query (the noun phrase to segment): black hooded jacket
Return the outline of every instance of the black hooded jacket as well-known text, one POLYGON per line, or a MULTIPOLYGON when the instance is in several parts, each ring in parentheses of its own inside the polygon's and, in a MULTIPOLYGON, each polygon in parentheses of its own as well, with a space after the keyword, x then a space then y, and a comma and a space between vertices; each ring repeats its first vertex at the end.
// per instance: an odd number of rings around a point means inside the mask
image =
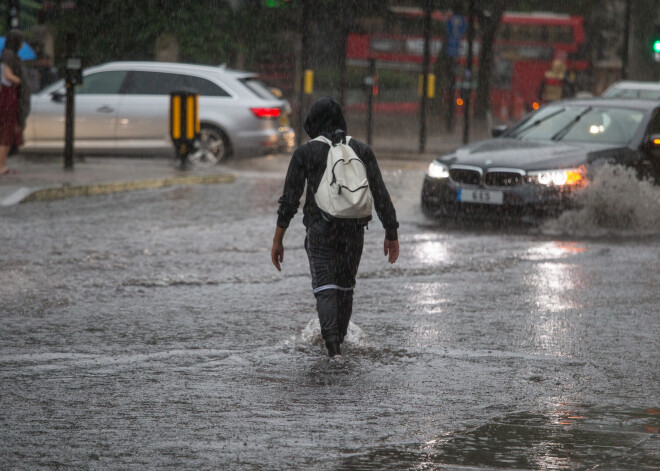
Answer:
MULTIPOLYGON (((287 173, 283 194, 279 200, 279 204, 277 226, 286 229, 298 209, 303 191, 307 181, 307 192, 303 212, 303 223, 308 228, 320 215, 320 211, 315 202, 314 196, 325 171, 328 152, 328 144, 318 141, 311 141, 297 148, 293 155, 287 173)), ((394 207, 381 175, 374 153, 367 144, 351 139, 348 143, 365 165, 376 212, 385 229, 387 240, 397 240, 397 232, 398 224, 394 207)), ((340 104, 330 97, 323 97, 314 103, 304 123, 305 130, 311 139, 322 135, 335 142, 345 137, 347 129, 340 104)))

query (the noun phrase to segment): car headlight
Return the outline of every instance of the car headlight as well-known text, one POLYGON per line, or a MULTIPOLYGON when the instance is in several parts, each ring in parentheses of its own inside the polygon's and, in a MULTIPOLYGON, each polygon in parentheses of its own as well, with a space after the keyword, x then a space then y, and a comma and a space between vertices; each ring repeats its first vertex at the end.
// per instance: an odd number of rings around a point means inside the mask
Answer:
POLYGON ((570 169, 565 169, 545 170, 530 172, 527 174, 529 181, 547 186, 568 186, 579 185, 586 182, 584 169, 580 168, 574 168, 570 169))
POLYGON ((436 161, 432 161, 430 165, 428 171, 428 175, 433 178, 437 178, 440 179, 449 177, 449 168, 445 165, 436 161))

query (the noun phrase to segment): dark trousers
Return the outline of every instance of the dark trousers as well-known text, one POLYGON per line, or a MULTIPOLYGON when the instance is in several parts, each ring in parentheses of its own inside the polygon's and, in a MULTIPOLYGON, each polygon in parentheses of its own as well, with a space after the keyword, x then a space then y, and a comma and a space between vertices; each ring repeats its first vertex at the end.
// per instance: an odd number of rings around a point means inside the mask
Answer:
POLYGON ((317 301, 317 309, 323 338, 327 342, 344 342, 352 312, 353 292, 357 272, 362 252, 364 239, 364 226, 353 221, 335 220, 330 221, 320 218, 308 227, 305 243, 311 270, 313 291, 317 301))

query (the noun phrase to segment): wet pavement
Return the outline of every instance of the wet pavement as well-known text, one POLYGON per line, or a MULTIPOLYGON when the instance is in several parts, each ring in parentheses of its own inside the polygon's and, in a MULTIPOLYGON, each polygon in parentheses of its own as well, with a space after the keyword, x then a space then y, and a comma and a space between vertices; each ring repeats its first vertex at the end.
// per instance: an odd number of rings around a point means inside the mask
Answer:
POLYGON ((320 337, 299 214, 286 234, 283 271, 279 274, 270 263, 270 247, 287 158, 281 156, 232 162, 218 170, 236 175, 235 183, 173 187, 0 207, 0 467, 14 469, 63 468, 272 469, 543 469, 660 470, 660 291, 660 190, 613 174, 632 197, 614 207, 593 196, 584 210, 567 214, 541 227, 468 227, 429 220, 420 213, 419 200, 425 161, 381 161, 381 166, 399 215, 401 256, 392 267, 382 255, 383 230, 375 220, 369 227, 357 283, 354 315, 342 361, 326 359, 320 337))

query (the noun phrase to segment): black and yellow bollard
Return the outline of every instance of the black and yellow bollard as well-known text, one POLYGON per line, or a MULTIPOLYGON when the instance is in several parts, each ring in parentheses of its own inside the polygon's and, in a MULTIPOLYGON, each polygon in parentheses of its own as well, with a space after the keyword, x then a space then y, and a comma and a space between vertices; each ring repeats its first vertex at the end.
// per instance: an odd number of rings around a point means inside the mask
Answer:
POLYGON ((194 149, 195 142, 199 137, 200 127, 198 102, 199 104, 199 94, 187 91, 175 91, 170 94, 170 133, 177 155, 181 162, 181 167, 186 168, 188 161, 188 156, 194 149))

